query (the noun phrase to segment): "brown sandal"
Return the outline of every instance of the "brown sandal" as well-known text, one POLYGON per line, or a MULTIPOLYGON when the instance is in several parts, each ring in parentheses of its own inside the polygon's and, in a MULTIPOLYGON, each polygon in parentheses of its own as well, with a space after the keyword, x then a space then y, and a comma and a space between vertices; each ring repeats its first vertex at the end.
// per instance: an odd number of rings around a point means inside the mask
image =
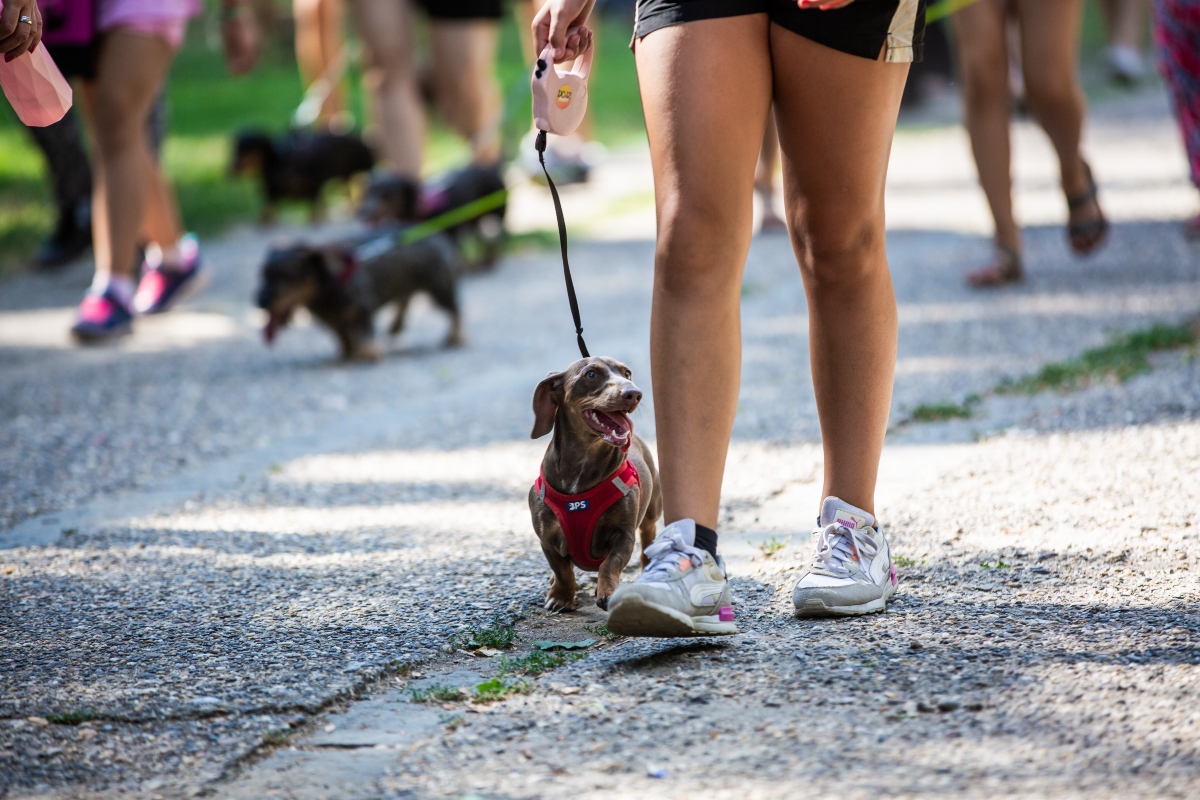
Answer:
POLYGON ((1091 205, 1095 205, 1097 217, 1080 222, 1068 222, 1067 232, 1072 250, 1079 255, 1089 255, 1100 247, 1107 238, 1110 226, 1098 202, 1097 189, 1089 164, 1082 162, 1088 186, 1083 192, 1073 197, 1066 198, 1070 214, 1091 205))
POLYGON ((968 272, 966 279, 969 286, 976 288, 991 288, 1021 282, 1025 276, 1020 255, 1010 248, 997 244, 994 261, 988 265, 968 272))

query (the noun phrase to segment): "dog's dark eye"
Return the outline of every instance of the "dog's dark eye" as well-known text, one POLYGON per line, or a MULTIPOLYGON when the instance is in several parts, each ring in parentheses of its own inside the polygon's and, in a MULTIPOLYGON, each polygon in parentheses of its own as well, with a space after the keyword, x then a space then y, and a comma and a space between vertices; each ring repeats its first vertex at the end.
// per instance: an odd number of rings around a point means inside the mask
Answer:
POLYGON ((595 379, 596 377, 596 372, 593 368, 593 370, 589 370, 586 376, 589 379, 595 379))
POLYGON ((631 379, 631 371, 625 368, 624 373, 624 374, 627 379, 631 379))

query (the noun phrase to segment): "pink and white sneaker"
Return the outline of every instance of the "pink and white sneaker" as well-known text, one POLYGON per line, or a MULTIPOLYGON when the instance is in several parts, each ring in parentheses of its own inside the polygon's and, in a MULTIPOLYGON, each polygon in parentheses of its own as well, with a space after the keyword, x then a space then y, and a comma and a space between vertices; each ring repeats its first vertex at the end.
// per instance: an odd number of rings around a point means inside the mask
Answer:
POLYGON ((198 241, 193 234, 187 234, 180 240, 179 247, 182 263, 179 267, 161 264, 161 253, 154 248, 148 250, 142 276, 133 300, 133 308, 136 313, 146 315, 164 312, 188 296, 200 290, 207 281, 207 275, 203 268, 198 241))
POLYGON ((77 319, 71 330, 72 335, 82 343, 97 343, 114 339, 131 333, 133 315, 131 311, 112 289, 108 288, 102 293, 89 292, 84 298, 77 309, 77 319))
POLYGON ((824 499, 817 529, 813 531, 811 561, 794 589, 793 598, 796 617, 854 616, 884 611, 897 586, 896 570, 891 561, 889 543, 870 514, 832 496, 824 499))

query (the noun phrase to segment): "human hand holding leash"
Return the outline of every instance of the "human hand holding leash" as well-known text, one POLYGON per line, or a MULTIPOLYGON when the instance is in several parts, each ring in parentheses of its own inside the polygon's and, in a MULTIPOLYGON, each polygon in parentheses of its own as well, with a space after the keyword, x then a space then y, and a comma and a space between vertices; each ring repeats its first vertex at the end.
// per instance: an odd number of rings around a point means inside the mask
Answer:
POLYGON ((5 53, 5 60, 10 61, 36 48, 41 39, 43 27, 42 17, 35 0, 8 0, 0 13, 0 52, 5 53))
POLYGON ((535 53, 540 53, 549 45, 554 48, 553 60, 557 63, 573 59, 590 49, 593 37, 592 31, 585 25, 596 0, 549 0, 535 15, 532 26, 535 53))

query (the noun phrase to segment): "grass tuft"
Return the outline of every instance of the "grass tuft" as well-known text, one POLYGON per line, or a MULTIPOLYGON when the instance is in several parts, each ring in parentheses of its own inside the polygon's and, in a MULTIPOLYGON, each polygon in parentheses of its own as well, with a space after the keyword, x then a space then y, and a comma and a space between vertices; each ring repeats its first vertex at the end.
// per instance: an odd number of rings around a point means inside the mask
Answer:
POLYGON ((771 538, 759 544, 758 547, 765 557, 769 558, 773 556, 778 552, 786 547, 786 543, 778 541, 773 535, 771 538))
POLYGON ((99 718, 99 714, 91 711, 83 710, 71 710, 52 713, 46 715, 45 719, 52 724, 71 725, 76 725, 99 718))
POLYGON ((960 404, 947 403, 933 404, 922 404, 913 409, 910 416, 912 421, 921 423, 943 421, 957 418, 968 419, 972 417, 974 408, 981 400, 980 396, 974 394, 969 396, 960 404))
POLYGON ((1194 345, 1197 341, 1197 333, 1193 328, 1183 325, 1157 324, 1148 328, 1113 336, 1108 344, 1086 351, 1077 358, 1045 365, 1038 373, 1016 380, 1005 381, 996 390, 1003 394, 1032 394, 1049 389, 1067 390, 1084 387, 1096 380, 1111 377, 1123 382, 1150 370, 1149 355, 1154 352, 1194 345))
POLYGON ((605 623, 599 623, 592 625, 585 625, 584 629, 598 638, 611 641, 620 638, 620 635, 611 632, 605 623))
POLYGON ((514 659, 502 658, 500 662, 500 676, 511 675, 537 675, 556 668, 566 663, 587 657, 585 652, 564 652, 560 653, 538 650, 534 650, 526 656, 514 659))
POLYGON ((498 616, 493 619, 493 624, 485 628, 472 628, 468 637, 457 637, 456 645, 465 649, 476 649, 482 647, 487 647, 497 649, 509 649, 518 638, 515 623, 503 623, 498 616))
POLYGON ((285 744, 290 738, 293 732, 289 729, 284 728, 282 729, 274 729, 266 732, 263 736, 263 741, 268 744, 275 745, 285 744))
POLYGON ((466 699, 464 692, 457 687, 439 684, 432 684, 422 689, 413 688, 409 690, 412 701, 418 703, 456 702, 466 699))
MULTIPOLYGON (((917 560, 913 558, 901 555, 893 556, 893 562, 896 566, 903 567, 909 567, 917 565, 917 560)), ((919 563, 924 564, 924 559, 919 563)))
POLYGON ((474 689, 473 701, 477 703, 487 703, 501 701, 512 695, 521 694, 529 694, 532 690, 532 685, 525 681, 509 681, 501 677, 478 684, 474 689))

